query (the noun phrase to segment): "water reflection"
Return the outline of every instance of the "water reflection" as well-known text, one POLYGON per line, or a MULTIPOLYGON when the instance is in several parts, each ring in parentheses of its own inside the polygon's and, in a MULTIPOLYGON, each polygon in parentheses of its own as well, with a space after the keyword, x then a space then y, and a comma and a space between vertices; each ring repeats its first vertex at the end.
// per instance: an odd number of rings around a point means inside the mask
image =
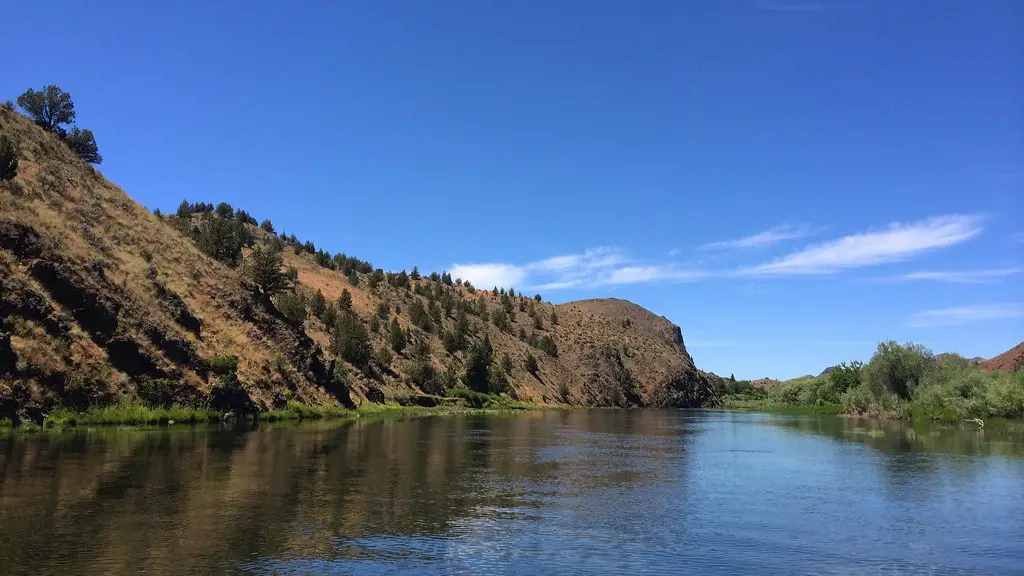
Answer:
POLYGON ((539 411, 510 416, 460 416, 234 429, 213 427, 145 430, 98 429, 53 434, 0 436, 0 573, 9 574, 209 573, 213 572, 296 573, 678 573, 682 565, 695 572, 806 572, 977 570, 996 573, 1024 561, 1024 553, 1012 537, 1024 528, 1024 461, 1020 444, 1012 429, 911 431, 898 425, 836 418, 641 410, 539 411))
POLYGON ((988 420, 982 428, 970 422, 950 424, 926 422, 911 422, 825 415, 801 416, 773 415, 770 420, 777 425, 833 437, 840 440, 861 443, 882 451, 899 453, 912 452, 1017 457, 1024 456, 1024 421, 988 420))
POLYGON ((685 429, 663 426, 665 414, 621 411, 594 418, 583 412, 537 412, 511 417, 444 417, 261 428, 247 431, 216 428, 188 428, 142 431, 110 429, 0 438, 0 560, 24 574, 71 570, 82 574, 161 569, 179 573, 231 567, 257 553, 269 557, 318 557, 325 560, 364 555, 415 553, 358 544, 369 537, 438 535, 468 529, 466 522, 499 522, 510 517, 532 518, 544 503, 578 491, 621 490, 667 480, 665 467, 650 463, 661 458, 682 458, 679 448, 685 429))

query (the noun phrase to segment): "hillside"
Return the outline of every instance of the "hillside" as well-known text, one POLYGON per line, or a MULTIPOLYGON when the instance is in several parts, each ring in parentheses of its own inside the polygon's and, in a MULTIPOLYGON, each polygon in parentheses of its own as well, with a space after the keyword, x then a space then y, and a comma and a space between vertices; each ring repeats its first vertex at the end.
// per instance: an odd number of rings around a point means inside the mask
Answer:
POLYGON ((697 406, 715 402, 708 379, 694 367, 678 327, 636 305, 620 300, 592 300, 555 305, 524 295, 478 290, 444 275, 386 274, 364 261, 315 249, 311 243, 276 235, 241 210, 212 211, 212 205, 186 205, 179 215, 162 216, 150 213, 69 150, 62 141, 15 112, 0 109, 0 133, 19 143, 18 178, 0 184, 0 375, 0 418, 36 420, 53 408, 85 409, 130 397, 154 404, 208 405, 231 410, 265 410, 295 400, 311 405, 352 407, 368 401, 433 404, 466 385, 475 357, 489 358, 481 373, 492 383, 489 392, 535 404, 697 406), (297 278, 293 288, 271 298, 250 281, 258 254, 279 253, 297 278), (239 255, 216 253, 225 231, 241 242, 239 255))
POLYGON ((1024 370, 1024 342, 1021 343, 1004 353, 990 359, 981 361, 979 365, 983 370, 990 371, 1000 371, 1011 372, 1024 370))

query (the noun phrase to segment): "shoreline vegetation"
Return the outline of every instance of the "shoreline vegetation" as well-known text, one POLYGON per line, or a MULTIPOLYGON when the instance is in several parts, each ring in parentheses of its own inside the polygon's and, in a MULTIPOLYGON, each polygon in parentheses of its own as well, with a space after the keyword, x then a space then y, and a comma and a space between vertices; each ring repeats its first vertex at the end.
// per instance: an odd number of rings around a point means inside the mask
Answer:
POLYGON ((984 372, 975 364, 956 354, 933 355, 931 351, 918 344, 888 341, 879 344, 869 363, 854 362, 838 364, 819 376, 793 379, 763 389, 745 380, 725 379, 721 385, 719 407, 723 409, 804 413, 840 414, 898 420, 927 421, 971 421, 998 418, 1014 419, 1024 417, 1024 372, 984 372))
POLYGON ((91 408, 83 411, 59 408, 45 415, 41 424, 34 422, 24 422, 16 425, 9 419, 0 419, 0 430, 16 430, 22 432, 34 432, 44 430, 59 430, 78 427, 115 426, 158 426, 217 423, 227 421, 254 421, 270 423, 277 422, 352 419, 380 416, 419 416, 507 412, 541 408, 497 396, 470 392, 451 398, 442 398, 447 402, 429 406, 366 402, 357 408, 326 405, 310 405, 289 399, 284 407, 246 414, 203 407, 192 407, 176 404, 166 407, 149 405, 134 398, 126 397, 112 405, 91 408))

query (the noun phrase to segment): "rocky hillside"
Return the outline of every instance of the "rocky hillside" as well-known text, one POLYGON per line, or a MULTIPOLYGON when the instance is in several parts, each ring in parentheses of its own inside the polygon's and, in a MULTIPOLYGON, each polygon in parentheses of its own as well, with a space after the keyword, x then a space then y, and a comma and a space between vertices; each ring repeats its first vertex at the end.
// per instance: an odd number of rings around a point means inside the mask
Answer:
POLYGON ((1011 372, 1024 370, 1024 342, 1022 342, 1006 352, 988 360, 984 360, 980 362, 980 366, 983 370, 990 371, 1002 371, 1011 372))
POLYGON ((555 305, 522 294, 480 290, 442 275, 394 274, 375 269, 367 262, 314 249, 311 243, 276 235, 269 221, 260 226, 243 210, 211 210, 200 204, 168 217, 150 213, 69 150, 63 142, 14 111, 0 110, 0 133, 18 144, 17 178, 0 183, 0 411, 0 417, 33 418, 59 405, 80 409, 134 396, 148 403, 241 406, 264 410, 294 399, 313 405, 357 405, 369 400, 432 403, 486 375, 494 393, 532 403, 602 406, 698 406, 715 402, 707 377, 694 368, 678 327, 636 305, 620 300, 591 300, 555 305), (287 290, 272 296, 254 282, 255 252, 280 254, 295 280, 287 290), (209 247, 225 229, 241 238, 238 258, 209 247), (483 356, 490 361, 474 373, 473 361, 483 356))

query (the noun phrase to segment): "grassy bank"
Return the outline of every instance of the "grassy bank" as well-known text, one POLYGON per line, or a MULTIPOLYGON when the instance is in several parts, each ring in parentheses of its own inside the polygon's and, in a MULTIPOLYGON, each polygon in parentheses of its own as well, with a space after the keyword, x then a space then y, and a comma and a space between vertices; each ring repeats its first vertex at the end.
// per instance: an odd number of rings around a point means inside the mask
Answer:
MULTIPOLYGON (((168 407, 151 406, 132 398, 125 398, 116 404, 76 412, 67 408, 57 408, 46 414, 41 427, 33 422, 26 422, 16 427, 10 419, 0 417, 0 430, 11 430, 32 431, 42 429, 60 429, 79 426, 112 426, 117 425, 150 426, 176 424, 195 424, 215 422, 233 418, 232 414, 209 409, 175 405, 168 407)), ((497 396, 466 391, 462 393, 456 390, 447 403, 431 406, 404 405, 396 403, 379 404, 368 402, 353 410, 334 405, 309 405, 290 399, 284 407, 262 411, 257 415, 261 421, 274 422, 352 418, 375 416, 402 416, 467 413, 479 413, 530 409, 529 405, 497 396)))
POLYGON ((913 344, 900 345, 893 342, 887 342, 880 345, 868 364, 855 362, 834 367, 825 375, 786 381, 765 390, 755 387, 748 381, 725 381, 721 391, 722 407, 727 409, 821 413, 841 413, 885 418, 942 421, 959 421, 978 418, 1024 418, 1024 372, 983 372, 975 365, 956 355, 945 355, 937 360, 926 348, 913 344))

